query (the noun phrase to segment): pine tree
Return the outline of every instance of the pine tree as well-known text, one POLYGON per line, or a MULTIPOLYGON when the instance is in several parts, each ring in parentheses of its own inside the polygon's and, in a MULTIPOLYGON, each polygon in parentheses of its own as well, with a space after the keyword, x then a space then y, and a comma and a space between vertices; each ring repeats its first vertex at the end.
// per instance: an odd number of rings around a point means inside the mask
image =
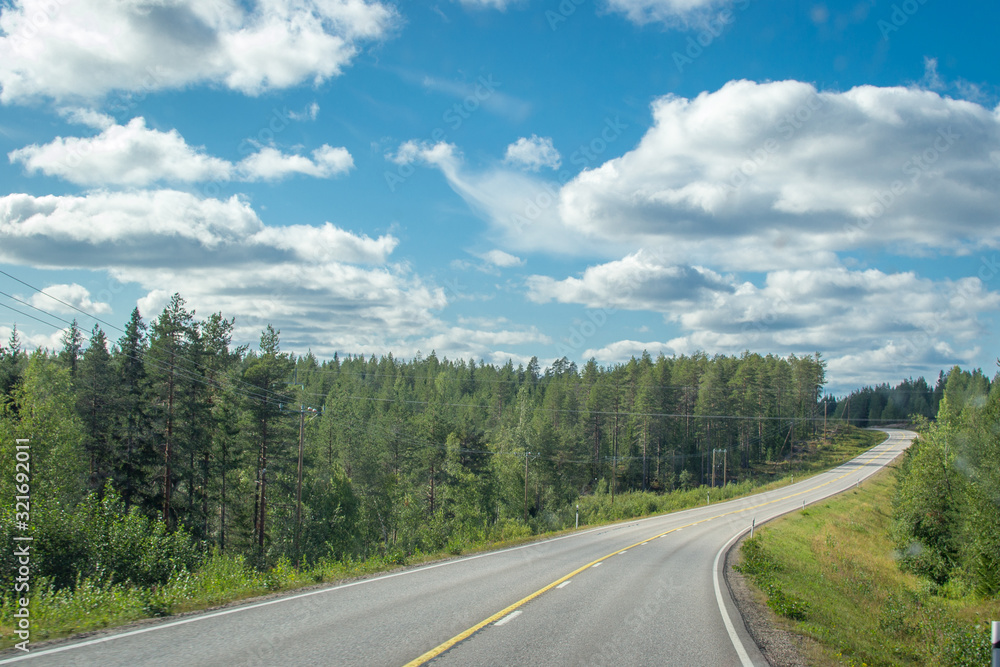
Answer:
POLYGON ((99 326, 95 324, 86 350, 79 359, 76 386, 76 407, 84 426, 85 436, 84 444, 89 458, 90 471, 89 486, 103 495, 104 484, 111 475, 112 455, 113 418, 116 406, 117 389, 105 334, 99 326))
POLYGON ((60 358, 69 369, 71 379, 75 380, 76 376, 83 343, 83 335, 79 328, 75 318, 69 327, 63 334, 61 341, 63 344, 63 348, 60 354, 60 358))
POLYGON ((289 397, 281 395, 285 381, 293 366, 287 355, 280 352, 280 332, 269 325, 261 336, 259 353, 243 373, 242 381, 250 391, 245 402, 245 407, 250 417, 250 434, 257 442, 257 455, 255 475, 256 483, 254 495, 253 532, 260 564, 264 564, 268 509, 268 478, 276 478, 281 459, 274 450, 282 441, 281 406, 289 397), (271 457, 275 458, 276 466, 270 463, 271 457))
POLYGON ((178 443, 184 440, 178 437, 183 426, 181 401, 189 384, 199 381, 195 368, 188 359, 195 334, 193 315, 185 309, 183 299, 175 293, 162 313, 152 326, 147 361, 147 366, 153 398, 153 413, 156 429, 163 448, 163 466, 161 486, 161 519, 170 527, 177 525, 177 509, 173 504, 173 497, 178 478, 175 471, 178 443))
POLYGON ((15 408, 17 407, 13 402, 15 388, 20 384, 27 362, 27 356, 21 349, 21 344, 16 324, 13 327, 6 349, 0 344, 0 404, 7 400, 15 408))
POLYGON ((149 390, 145 365, 148 346, 146 335, 147 328, 138 308, 134 308, 124 333, 111 353, 118 392, 113 419, 115 441, 111 464, 111 475, 115 486, 119 491, 126 507, 141 506, 150 516, 156 512, 149 477, 151 468, 155 463, 149 390))

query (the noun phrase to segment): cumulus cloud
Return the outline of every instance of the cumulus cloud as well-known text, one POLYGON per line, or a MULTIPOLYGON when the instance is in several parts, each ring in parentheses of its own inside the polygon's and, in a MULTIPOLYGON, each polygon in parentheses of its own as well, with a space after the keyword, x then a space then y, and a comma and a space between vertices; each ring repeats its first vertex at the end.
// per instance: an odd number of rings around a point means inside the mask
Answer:
POLYGON ((341 147, 337 148, 325 144, 312 152, 312 159, 299 155, 287 155, 271 147, 262 148, 259 152, 244 159, 239 165, 239 172, 248 180, 276 180, 296 173, 319 178, 326 178, 345 173, 354 167, 353 159, 347 149, 341 147))
MULTIPOLYGON (((295 173, 321 178, 327 178, 345 173, 353 167, 353 159, 346 149, 324 145, 312 152, 312 157, 285 154, 272 147, 265 147, 236 164, 206 154, 203 148, 189 146, 177 130, 165 132, 148 128, 143 117, 136 117, 125 126, 112 123, 104 126, 99 134, 92 137, 59 137, 45 145, 34 144, 9 152, 10 162, 23 164, 27 172, 59 177, 79 185, 90 186, 120 185, 138 187, 158 182, 180 182, 276 180, 295 173)), ((107 117, 91 112, 72 111, 71 118, 93 125, 102 124, 107 117)))
MULTIPOLYGON (((424 280, 406 264, 389 261, 399 241, 389 234, 373 238, 331 225, 266 226, 247 202, 235 197, 225 200, 201 199, 184 192, 161 190, 121 193, 93 192, 83 196, 33 196, 19 193, 0 197, 0 262, 53 269, 107 270, 118 283, 139 286, 146 294, 137 301, 143 315, 155 317, 173 292, 179 292, 200 316, 219 311, 236 319, 236 341, 254 343, 267 323, 280 324, 284 349, 330 356, 335 352, 411 355, 434 348, 444 355, 493 359, 497 348, 549 342, 535 327, 451 326, 437 315, 449 303, 444 289, 424 280)), ((74 285, 54 285, 46 291, 90 313, 108 313, 108 305, 94 301, 83 287, 74 285)), ((38 295, 39 306, 54 312, 60 308, 38 295)))
POLYGON ((917 88, 858 87, 845 92, 827 92, 797 81, 762 83, 735 81, 691 99, 668 95, 653 102, 653 124, 634 149, 558 182, 498 166, 477 172, 465 166, 454 146, 441 143, 432 149, 448 153, 447 161, 426 158, 432 147, 413 144, 409 156, 441 169, 451 187, 490 223, 512 249, 620 255, 648 246, 665 248, 674 264, 687 263, 755 271, 837 265, 836 253, 864 248, 886 248, 905 253, 948 252, 962 254, 977 248, 1000 246, 998 170, 995 157, 1000 151, 1000 111, 917 88))
POLYGON ((990 183, 997 177, 988 155, 1000 145, 1000 115, 981 106, 918 89, 861 87, 843 93, 820 92, 808 84, 790 81, 761 84, 739 80, 692 100, 667 95, 653 104, 654 124, 633 151, 580 174, 561 191, 560 211, 564 224, 585 234, 607 238, 689 245, 697 251, 705 241, 738 240, 745 246, 743 268, 762 268, 771 247, 789 246, 803 252, 835 251, 867 246, 895 245, 915 250, 942 248, 957 251, 1000 242, 995 213, 1000 194, 990 183))
POLYGON ((494 249, 478 256, 490 265, 502 268, 510 268, 524 265, 524 260, 514 255, 508 253, 499 249, 494 249))
POLYGON ((667 311, 678 308, 686 308, 719 292, 729 293, 734 291, 733 283, 713 271, 702 267, 665 265, 650 251, 640 251, 619 260, 600 265, 588 267, 580 278, 572 277, 560 280, 538 275, 528 277, 528 299, 538 303, 556 302, 581 304, 589 308, 621 308, 635 310, 667 311))
MULTIPOLYGON (((717 290, 678 311, 660 307, 666 322, 677 326, 683 334, 665 342, 616 341, 584 352, 583 357, 594 356, 605 362, 622 361, 646 348, 650 353, 689 354, 699 350, 738 356, 745 349, 801 354, 822 350, 829 361, 830 374, 844 384, 930 373, 954 364, 970 364, 980 351, 975 342, 987 331, 983 318, 1000 309, 1000 293, 988 290, 979 277, 934 281, 909 272, 889 274, 876 270, 852 271, 841 267, 831 269, 779 271, 768 274, 763 285, 733 282, 731 290, 717 290)), ((568 292, 563 298, 592 308, 605 307, 657 310, 655 306, 638 300, 622 301, 604 299, 594 302, 591 294, 568 292)))
POLYGON ((554 146, 551 138, 540 138, 536 135, 532 135, 530 139, 522 137, 507 147, 504 162, 533 171, 538 171, 543 167, 558 169, 561 164, 561 156, 554 146))
MULTIPOLYGON (((143 117, 133 118, 126 126, 116 124, 105 127, 101 133, 93 137, 58 137, 46 145, 34 144, 9 152, 10 163, 21 163, 30 174, 40 172, 50 176, 56 176, 80 185, 116 185, 143 186, 159 180, 174 181, 230 180, 233 166, 226 161, 206 155, 204 151, 190 147, 176 130, 165 132, 147 128, 143 117)), ((99 116, 87 120, 97 121, 99 116)))
POLYGON ((328 223, 322 226, 294 225, 279 228, 265 226, 251 206, 236 196, 227 200, 201 199, 184 192, 169 190, 117 193, 97 192, 82 196, 35 196, 14 193, 0 198, 0 261, 56 268, 148 267, 167 263, 179 270, 208 263, 230 269, 245 263, 249 270, 262 263, 302 262, 307 265, 321 262, 384 263, 397 245, 397 239, 390 235, 375 238, 353 234, 328 223))
POLYGON ((32 305, 43 310, 69 314, 75 313, 77 309, 91 313, 102 314, 111 313, 111 306, 106 303, 93 301, 89 290, 77 283, 72 284, 59 284, 51 285, 43 289, 44 294, 36 293, 29 299, 32 305))
POLYGON ((54 3, 43 0, 15 0, 0 10, 0 102, 9 103, 45 97, 57 100, 102 97, 113 91, 147 91, 176 88, 199 83, 216 84, 251 95, 310 82, 317 84, 340 74, 355 56, 364 41, 383 39, 398 23, 398 13, 391 5, 363 0, 258 0, 254 2, 177 0, 166 2, 84 0, 54 3))
POLYGON ((92 109, 73 107, 60 109, 60 114, 70 122, 77 124, 86 126, 98 130, 104 130, 111 127, 117 123, 112 116, 98 112, 92 109))

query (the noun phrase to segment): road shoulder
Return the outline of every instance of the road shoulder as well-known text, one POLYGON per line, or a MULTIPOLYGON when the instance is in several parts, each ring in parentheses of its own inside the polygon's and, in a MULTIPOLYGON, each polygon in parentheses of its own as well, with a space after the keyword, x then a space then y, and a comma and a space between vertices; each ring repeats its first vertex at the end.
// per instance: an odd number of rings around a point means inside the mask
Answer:
POLYGON ((742 560, 740 549, 745 536, 732 546, 726 555, 724 574, 731 597, 739 611, 746 628, 771 667, 809 667, 814 664, 808 656, 815 652, 810 651, 806 639, 781 627, 781 621, 766 605, 764 596, 740 573, 733 568, 742 560))

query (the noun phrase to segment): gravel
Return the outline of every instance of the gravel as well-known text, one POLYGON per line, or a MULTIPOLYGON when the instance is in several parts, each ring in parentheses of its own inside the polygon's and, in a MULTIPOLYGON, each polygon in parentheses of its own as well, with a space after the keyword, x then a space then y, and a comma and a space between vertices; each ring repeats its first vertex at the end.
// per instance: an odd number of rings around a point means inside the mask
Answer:
POLYGON ((757 644, 761 652, 772 667, 809 667, 811 663, 806 659, 802 638, 776 625, 774 613, 766 606, 763 594, 759 591, 740 573, 732 568, 742 560, 740 549, 742 539, 728 551, 725 566, 725 577, 732 596, 742 616, 747 629, 757 644))

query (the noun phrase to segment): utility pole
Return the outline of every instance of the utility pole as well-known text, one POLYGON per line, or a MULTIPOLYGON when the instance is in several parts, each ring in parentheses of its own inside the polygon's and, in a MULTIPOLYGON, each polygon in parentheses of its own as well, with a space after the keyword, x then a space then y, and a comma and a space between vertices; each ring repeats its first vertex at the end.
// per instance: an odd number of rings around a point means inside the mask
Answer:
POLYGON ((527 523, 528 507, 528 458, 529 452, 525 451, 525 460, 524 483, 524 522, 527 523))
POLYGON ((304 406, 300 405, 300 420, 297 474, 296 511, 296 529, 294 543, 294 550, 301 565, 301 557, 299 550, 301 527, 301 498, 302 492, 303 470, 304 436, 304 415, 305 413, 304 406))
POLYGON ((724 454, 724 459, 723 482, 723 487, 725 487, 727 483, 727 470, 728 452, 728 448, 723 450, 724 454))
POLYGON ((715 489, 715 478, 716 464, 715 455, 717 450, 713 447, 712 454, 712 464, 711 487, 715 489))

